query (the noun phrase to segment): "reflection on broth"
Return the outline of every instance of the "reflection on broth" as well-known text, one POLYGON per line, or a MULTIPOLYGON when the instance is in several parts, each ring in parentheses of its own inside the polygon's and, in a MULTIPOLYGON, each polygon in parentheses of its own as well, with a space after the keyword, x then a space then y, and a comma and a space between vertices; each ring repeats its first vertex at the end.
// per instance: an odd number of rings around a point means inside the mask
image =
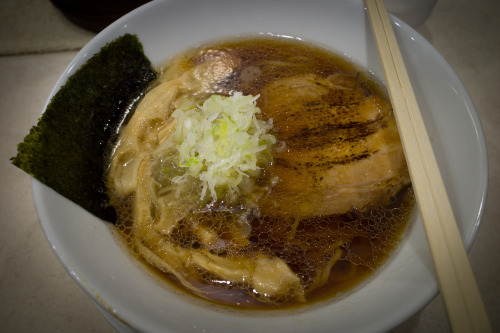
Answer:
POLYGON ((225 305, 249 308, 281 308, 306 304, 334 296, 351 289, 372 274, 387 258, 398 242, 410 216, 414 201, 409 176, 391 107, 373 82, 344 60, 330 52, 300 41, 259 37, 217 43, 184 53, 169 61, 126 125, 121 128, 118 143, 111 154, 108 187, 119 216, 118 226, 130 247, 142 259, 160 271, 166 279, 199 296, 225 305))

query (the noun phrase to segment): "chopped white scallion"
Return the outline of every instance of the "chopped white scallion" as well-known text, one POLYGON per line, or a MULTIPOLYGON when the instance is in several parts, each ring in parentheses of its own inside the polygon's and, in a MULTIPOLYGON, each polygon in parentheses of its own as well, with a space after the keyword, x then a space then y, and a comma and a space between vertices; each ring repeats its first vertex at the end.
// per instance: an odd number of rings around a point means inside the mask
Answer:
POLYGON ((236 92, 231 96, 212 95, 200 105, 196 105, 187 101, 184 106, 174 111, 173 115, 176 120, 176 131, 174 135, 179 155, 179 166, 186 169, 186 174, 172 179, 176 184, 187 180, 186 175, 200 179, 202 183, 201 200, 209 193, 214 203, 217 199, 217 190, 229 191, 230 194, 237 194, 239 185, 244 177, 257 174, 260 168, 258 164, 260 154, 269 149, 276 141, 275 136, 267 132, 273 127, 272 119, 265 121, 256 117, 261 111, 255 104, 259 96, 244 95, 240 92, 236 92))

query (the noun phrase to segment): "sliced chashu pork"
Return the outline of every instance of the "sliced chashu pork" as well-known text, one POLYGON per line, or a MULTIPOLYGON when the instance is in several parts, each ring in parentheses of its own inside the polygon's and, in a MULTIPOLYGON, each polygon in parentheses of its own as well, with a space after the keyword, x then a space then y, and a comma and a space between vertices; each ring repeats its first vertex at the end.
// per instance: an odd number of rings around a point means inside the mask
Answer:
POLYGON ((270 200, 263 200, 263 213, 273 215, 313 216, 345 213, 353 209, 366 210, 379 203, 384 204, 400 190, 410 183, 409 175, 391 106, 382 97, 375 95, 367 96, 356 75, 337 74, 324 78, 309 74, 280 79, 268 85, 261 94, 260 106, 264 116, 274 119, 274 125, 278 135, 278 139, 286 143, 285 148, 275 151, 275 166, 268 176, 279 180, 271 192, 270 200))

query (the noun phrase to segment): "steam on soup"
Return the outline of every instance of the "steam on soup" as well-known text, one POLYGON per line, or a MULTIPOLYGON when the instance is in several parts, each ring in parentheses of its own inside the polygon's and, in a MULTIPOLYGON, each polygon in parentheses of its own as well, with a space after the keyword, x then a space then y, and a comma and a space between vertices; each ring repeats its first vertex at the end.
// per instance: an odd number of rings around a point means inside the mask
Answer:
POLYGON ((130 247, 146 262, 164 273, 164 277, 196 295, 223 304, 251 308, 296 306, 333 296, 350 289, 368 276, 382 264, 399 240, 412 210, 413 198, 409 176, 391 107, 373 82, 348 63, 330 52, 299 41, 276 38, 248 38, 214 44, 181 54, 170 61, 121 130, 119 140, 111 153, 108 186, 119 217, 118 225, 130 247))

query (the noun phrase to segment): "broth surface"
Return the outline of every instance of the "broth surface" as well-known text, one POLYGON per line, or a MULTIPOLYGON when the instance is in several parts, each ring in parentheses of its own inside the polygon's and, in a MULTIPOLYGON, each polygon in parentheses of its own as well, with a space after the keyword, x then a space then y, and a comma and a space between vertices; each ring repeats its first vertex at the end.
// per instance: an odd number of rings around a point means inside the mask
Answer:
MULTIPOLYGON (((117 209, 119 221, 117 225, 125 240, 135 254, 167 281, 195 295, 223 305, 249 309, 295 307, 335 297, 350 290, 366 279, 387 260, 388 256, 397 246, 406 227, 414 205, 414 198, 390 106, 376 83, 351 64, 331 52, 300 41, 277 38, 258 37, 216 43, 186 52, 169 61, 152 89, 166 82, 173 82, 184 74, 208 63, 211 71, 218 79, 200 89, 190 90, 175 97, 200 101, 213 94, 228 96, 237 92, 256 96, 264 120, 273 119, 278 142, 273 147, 272 160, 263 167, 253 186, 255 190, 234 203, 221 202, 197 209, 187 205, 187 214, 177 207, 167 210, 176 223, 167 227, 156 219, 162 206, 153 204, 140 215, 137 200, 139 189, 123 195, 113 185, 118 173, 113 170, 113 163, 120 169, 134 163, 134 156, 127 152, 125 160, 111 163, 111 175, 108 181, 113 203, 117 209), (147 216, 138 224, 137 216, 147 216), (270 276, 281 276, 273 282, 270 276)), ((159 170, 165 169, 171 156, 153 157, 144 158, 151 167, 147 177, 154 179, 153 184, 142 192, 156 192, 151 201, 161 201, 168 186, 159 170)), ((172 102, 162 119, 147 120, 147 133, 170 131, 167 119, 178 103, 172 102)), ((139 134, 140 144, 158 146, 160 139, 143 139, 139 134)))

